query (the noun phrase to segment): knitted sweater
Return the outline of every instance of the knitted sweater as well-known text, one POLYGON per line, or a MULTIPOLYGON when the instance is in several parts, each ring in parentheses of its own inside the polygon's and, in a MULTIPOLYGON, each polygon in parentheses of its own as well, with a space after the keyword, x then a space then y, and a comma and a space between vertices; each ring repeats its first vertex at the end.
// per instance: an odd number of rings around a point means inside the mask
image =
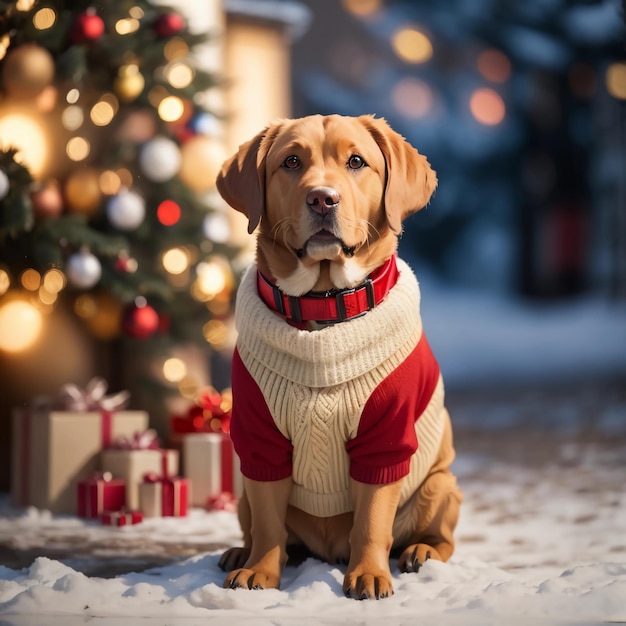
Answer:
POLYGON ((231 435, 244 475, 254 480, 269 481, 292 477, 291 504, 311 514, 325 518, 352 510, 350 478, 369 484, 387 484, 405 477, 399 506, 405 503, 420 485, 435 460, 443 431, 443 384, 437 364, 424 337, 419 310, 419 285, 408 265, 398 259, 399 280, 382 303, 362 317, 314 331, 293 328, 267 308, 256 292, 256 266, 247 269, 237 294, 236 325, 239 334, 232 370, 233 404, 231 435))

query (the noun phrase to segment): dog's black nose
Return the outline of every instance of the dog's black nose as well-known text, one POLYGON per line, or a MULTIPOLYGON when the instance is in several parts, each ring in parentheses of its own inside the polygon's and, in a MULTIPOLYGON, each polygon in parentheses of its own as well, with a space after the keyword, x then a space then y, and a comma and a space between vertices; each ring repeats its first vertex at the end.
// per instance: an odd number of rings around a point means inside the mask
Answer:
POLYGON ((329 212, 337 208, 340 200, 340 196, 338 191, 329 187, 315 187, 308 192, 306 198, 306 203, 310 209, 321 215, 325 215, 329 212))

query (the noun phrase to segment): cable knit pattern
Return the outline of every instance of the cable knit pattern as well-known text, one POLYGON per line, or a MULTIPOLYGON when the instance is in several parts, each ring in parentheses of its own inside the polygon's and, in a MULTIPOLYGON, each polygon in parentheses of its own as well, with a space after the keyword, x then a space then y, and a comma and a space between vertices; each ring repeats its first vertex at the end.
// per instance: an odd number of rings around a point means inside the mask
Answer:
MULTIPOLYGON (((407 264, 398 259, 400 275, 397 283, 380 305, 362 317, 312 332, 291 327, 266 307, 256 291, 256 266, 247 269, 237 293, 236 323, 239 334, 237 347, 243 363, 261 390, 277 428, 293 445, 293 459, 291 504, 313 515, 326 517, 352 510, 350 490, 349 458, 344 444, 356 436, 363 408, 374 390, 413 350, 421 338, 422 326, 419 310, 420 294, 416 278, 407 264)), ((443 430, 443 384, 440 378, 435 392, 422 416, 415 422, 419 448, 411 460, 411 467, 402 489, 401 505, 411 496, 425 477, 437 454, 443 430)))

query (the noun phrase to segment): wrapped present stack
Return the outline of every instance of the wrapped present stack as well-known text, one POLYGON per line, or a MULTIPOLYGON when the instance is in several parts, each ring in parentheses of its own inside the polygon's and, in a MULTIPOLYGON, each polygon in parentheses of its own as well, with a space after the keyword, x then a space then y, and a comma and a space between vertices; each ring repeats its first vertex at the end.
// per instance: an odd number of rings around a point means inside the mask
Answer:
POLYGON ((189 408, 186 414, 172 416, 170 423, 170 441, 179 446, 182 452, 184 476, 188 478, 193 486, 191 498, 191 505, 211 509, 234 510, 237 498, 242 494, 243 482, 239 467, 239 461, 236 455, 229 435, 232 406, 232 395, 229 389, 221 393, 212 388, 207 388, 198 397, 194 405, 189 408))
POLYGON ((161 448, 156 431, 149 429, 147 412, 127 410, 128 392, 106 395, 107 382, 96 377, 83 390, 75 385, 65 385, 56 397, 35 400, 32 405, 14 412, 12 498, 16 506, 32 506, 59 514, 74 514, 115 526, 135 524, 148 517, 186 516, 190 505, 213 510, 234 511, 242 489, 243 480, 229 434, 232 399, 228 391, 221 394, 213 389, 205 390, 185 415, 174 416, 171 421, 171 447, 161 448))

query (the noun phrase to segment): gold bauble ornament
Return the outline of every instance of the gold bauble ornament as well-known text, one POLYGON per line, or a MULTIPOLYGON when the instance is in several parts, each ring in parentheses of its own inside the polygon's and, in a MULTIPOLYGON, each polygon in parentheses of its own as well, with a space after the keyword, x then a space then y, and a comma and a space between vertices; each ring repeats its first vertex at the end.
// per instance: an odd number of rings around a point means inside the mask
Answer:
POLYGON ((10 50, 7 55, 2 65, 2 85, 5 92, 8 96, 15 99, 24 100, 33 98, 40 94, 44 88, 50 85, 54 79, 55 65, 52 55, 45 48, 33 43, 28 43, 10 50))
POLYGON ((198 135, 183 143, 181 147, 181 166, 178 174, 183 183, 196 192, 206 192, 214 187, 216 177, 226 156, 222 143, 215 139, 202 135, 198 135))
POLYGON ((123 65, 118 71, 118 74, 114 82, 114 90, 117 96, 124 102, 133 102, 142 92, 145 85, 145 80, 143 76, 140 72, 138 66, 134 64, 123 65))
POLYGON ((76 170, 70 174, 65 183, 64 190, 67 207, 69 211, 93 215, 100 204, 102 196, 99 181, 99 172, 93 168, 85 167, 76 170))

